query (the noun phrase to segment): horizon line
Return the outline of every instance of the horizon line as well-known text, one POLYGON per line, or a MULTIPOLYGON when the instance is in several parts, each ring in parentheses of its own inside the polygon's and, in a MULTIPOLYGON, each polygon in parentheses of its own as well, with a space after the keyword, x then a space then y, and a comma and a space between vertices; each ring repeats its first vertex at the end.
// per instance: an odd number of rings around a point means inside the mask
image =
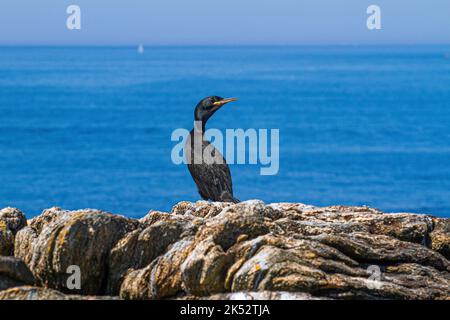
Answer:
POLYGON ((446 43, 439 42, 433 43, 398 43, 392 42, 394 43, 297 43, 234 43, 236 44, 228 43, 219 44, 221 43, 212 44, 200 43, 187 43, 173 44, 169 43, 165 44, 163 43, 159 44, 155 43, 149 44, 144 43, 126 44, 94 44, 90 43, 82 44, 84 43, 74 44, 53 44, 49 43, 35 44, 22 44, 0 43, 0 47, 135 47, 141 45, 145 47, 265 47, 263 46, 272 47, 278 46, 283 47, 316 46, 355 46, 353 47, 362 46, 368 46, 366 47, 375 46, 450 46, 450 42, 446 43))

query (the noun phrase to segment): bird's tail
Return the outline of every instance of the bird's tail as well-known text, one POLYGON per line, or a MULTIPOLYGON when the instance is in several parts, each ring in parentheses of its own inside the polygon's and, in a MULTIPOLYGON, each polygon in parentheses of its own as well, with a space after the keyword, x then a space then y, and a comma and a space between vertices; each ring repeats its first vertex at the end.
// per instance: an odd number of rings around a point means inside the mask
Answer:
POLYGON ((241 201, 237 199, 230 193, 228 192, 223 192, 221 195, 221 202, 227 202, 238 203, 241 201))

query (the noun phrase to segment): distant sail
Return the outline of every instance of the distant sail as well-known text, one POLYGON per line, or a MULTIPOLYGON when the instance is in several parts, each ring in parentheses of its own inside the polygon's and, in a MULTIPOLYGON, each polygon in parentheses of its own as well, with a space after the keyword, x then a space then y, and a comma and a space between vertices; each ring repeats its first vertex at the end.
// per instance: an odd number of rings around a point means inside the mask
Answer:
POLYGON ((143 54, 144 52, 144 47, 141 43, 138 47, 138 52, 139 54, 143 54))

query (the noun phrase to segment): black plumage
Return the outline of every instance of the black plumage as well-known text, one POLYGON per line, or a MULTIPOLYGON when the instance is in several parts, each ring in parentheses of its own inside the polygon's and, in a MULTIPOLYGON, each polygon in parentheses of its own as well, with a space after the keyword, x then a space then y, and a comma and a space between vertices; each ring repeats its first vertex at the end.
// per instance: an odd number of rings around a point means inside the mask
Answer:
POLYGON ((220 97, 214 96, 203 99, 196 107, 194 114, 195 122, 194 127, 190 133, 185 146, 185 152, 187 159, 187 166, 192 177, 197 186, 200 195, 203 199, 221 202, 240 202, 233 195, 231 174, 228 166, 222 154, 204 137, 205 127, 206 123, 211 116, 224 105, 235 100, 234 98, 224 99, 220 97))

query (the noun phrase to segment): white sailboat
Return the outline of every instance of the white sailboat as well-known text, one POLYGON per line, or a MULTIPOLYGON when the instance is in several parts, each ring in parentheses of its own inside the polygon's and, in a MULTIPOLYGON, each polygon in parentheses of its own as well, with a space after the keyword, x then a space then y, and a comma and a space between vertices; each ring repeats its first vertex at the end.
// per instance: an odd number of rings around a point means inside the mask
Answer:
POLYGON ((138 47, 138 52, 139 54, 143 54, 145 50, 144 51, 144 47, 141 43, 138 47))

